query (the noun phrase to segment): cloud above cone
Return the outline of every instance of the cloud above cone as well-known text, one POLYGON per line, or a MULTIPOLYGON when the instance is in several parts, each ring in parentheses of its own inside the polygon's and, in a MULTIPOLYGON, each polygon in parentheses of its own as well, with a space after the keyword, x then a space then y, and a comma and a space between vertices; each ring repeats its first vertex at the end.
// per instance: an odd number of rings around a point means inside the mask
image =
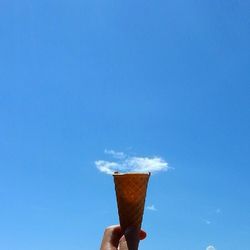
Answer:
POLYGON ((105 149, 104 153, 112 157, 112 161, 104 160, 99 160, 95 161, 95 164, 98 169, 102 172, 107 174, 111 174, 116 171, 123 172, 154 172, 165 171, 169 170, 169 167, 167 162, 162 158, 157 156, 158 157, 147 157, 129 156, 126 154, 122 152, 118 152, 113 150, 109 150, 105 149))

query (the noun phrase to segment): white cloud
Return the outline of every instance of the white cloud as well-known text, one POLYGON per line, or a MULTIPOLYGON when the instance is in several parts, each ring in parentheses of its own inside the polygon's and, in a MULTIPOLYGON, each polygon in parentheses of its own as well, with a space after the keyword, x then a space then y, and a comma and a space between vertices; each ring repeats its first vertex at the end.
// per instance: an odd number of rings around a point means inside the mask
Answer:
POLYGON ((216 250, 216 248, 214 246, 210 245, 208 246, 207 246, 206 250, 216 250))
POLYGON ((146 207, 146 209, 153 211, 157 211, 156 207, 152 204, 152 205, 146 207))
POLYGON ((106 173, 107 174, 113 174, 113 172, 117 170, 118 167, 119 169, 119 164, 115 163, 117 162, 112 162, 100 160, 96 161, 95 160, 95 164, 98 169, 102 172, 106 173))
POLYGON ((105 149, 104 153, 107 154, 111 155, 115 160, 112 161, 100 160, 95 161, 95 164, 98 169, 102 172, 106 173, 107 174, 111 174, 116 171, 127 172, 151 172, 164 171, 169 170, 169 167, 167 162, 160 157, 131 157, 122 152, 117 152, 113 150, 109 150, 105 149))
POLYGON ((204 220, 204 222, 208 225, 212 224, 211 223, 211 221, 209 220, 204 220))
POLYGON ((127 162, 128 166, 134 170, 139 172, 142 171, 152 172, 166 170, 168 169, 168 163, 163 160, 162 158, 158 157, 148 158, 150 157, 132 157, 127 160, 127 162))

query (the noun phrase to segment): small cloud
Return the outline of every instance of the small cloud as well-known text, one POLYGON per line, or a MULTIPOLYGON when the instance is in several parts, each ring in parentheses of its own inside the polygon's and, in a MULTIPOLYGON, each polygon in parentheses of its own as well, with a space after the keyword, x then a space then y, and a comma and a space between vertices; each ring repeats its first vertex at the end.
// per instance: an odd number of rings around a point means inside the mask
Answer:
POLYGON ((105 154, 109 154, 110 155, 114 158, 118 159, 122 159, 126 158, 126 154, 123 152, 119 152, 112 150, 105 149, 104 152, 105 154))
POLYGON ((157 211, 156 207, 152 204, 152 205, 146 207, 147 210, 153 211, 157 211))
POLYGON ((214 246, 210 245, 206 247, 206 250, 216 250, 216 248, 214 246))
POLYGON ((208 225, 212 224, 211 223, 211 221, 209 220, 204 220, 204 222, 208 225))
POLYGON ((109 174, 111 174, 116 171, 127 172, 153 172, 166 171, 170 169, 167 162, 163 159, 160 157, 134 157, 136 156, 131 157, 122 152, 117 152, 113 150, 109 150, 105 149, 104 153, 110 155, 115 159, 112 161, 99 160, 95 161, 95 163, 96 167, 102 172, 109 174))
POLYGON ((221 213, 221 209, 219 208, 217 208, 215 212, 217 213, 215 214, 220 214, 221 213))

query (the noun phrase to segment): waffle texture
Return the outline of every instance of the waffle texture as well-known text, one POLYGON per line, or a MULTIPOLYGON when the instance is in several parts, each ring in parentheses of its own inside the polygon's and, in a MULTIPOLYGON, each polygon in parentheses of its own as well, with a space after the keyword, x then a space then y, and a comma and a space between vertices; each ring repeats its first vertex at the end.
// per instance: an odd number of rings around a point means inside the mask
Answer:
POLYGON ((143 217, 144 207, 147 189, 148 181, 151 173, 130 173, 124 174, 114 173, 114 178, 116 194, 120 224, 123 231, 124 232, 131 227, 135 228, 139 230, 141 227, 143 217))

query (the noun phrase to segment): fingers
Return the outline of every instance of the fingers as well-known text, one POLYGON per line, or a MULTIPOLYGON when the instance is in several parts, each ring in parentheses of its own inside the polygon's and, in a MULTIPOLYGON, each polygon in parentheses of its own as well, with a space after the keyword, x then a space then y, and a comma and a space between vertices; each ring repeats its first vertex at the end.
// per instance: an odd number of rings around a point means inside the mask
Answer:
POLYGON ((106 229, 104 233, 104 234, 101 246, 101 250, 116 250, 119 244, 120 238, 122 237, 122 233, 121 229, 119 225, 114 225, 107 228, 106 229))
POLYGON ((138 245, 139 240, 142 240, 146 238, 146 233, 144 230, 140 230, 140 232, 138 232, 138 230, 133 228, 129 228, 125 233, 125 238, 124 236, 122 237, 123 234, 120 226, 118 225, 114 225, 106 228, 104 234, 101 246, 101 250, 117 250, 119 244, 119 249, 126 249, 126 244, 127 246, 126 240, 129 240, 128 244, 138 245), (121 244, 123 247, 121 248, 121 244))
POLYGON ((140 240, 144 240, 147 236, 146 232, 143 230, 141 230, 139 234, 139 236, 140 240))
POLYGON ((120 246, 119 244, 121 250, 125 249, 134 250, 138 250, 139 241, 145 239, 146 237, 146 232, 137 228, 131 227, 124 232, 124 236, 122 237, 120 241, 120 246))
MULTIPOLYGON (((120 241, 119 245, 118 250, 123 250, 134 249, 134 247, 135 247, 137 246, 132 246, 132 247, 131 249, 131 245, 130 243, 130 248, 128 248, 128 246, 125 236, 123 235, 121 239, 120 240, 120 241)), ((147 234, 143 231, 141 231, 140 234, 140 240, 141 240, 145 239, 146 235, 147 234)))

